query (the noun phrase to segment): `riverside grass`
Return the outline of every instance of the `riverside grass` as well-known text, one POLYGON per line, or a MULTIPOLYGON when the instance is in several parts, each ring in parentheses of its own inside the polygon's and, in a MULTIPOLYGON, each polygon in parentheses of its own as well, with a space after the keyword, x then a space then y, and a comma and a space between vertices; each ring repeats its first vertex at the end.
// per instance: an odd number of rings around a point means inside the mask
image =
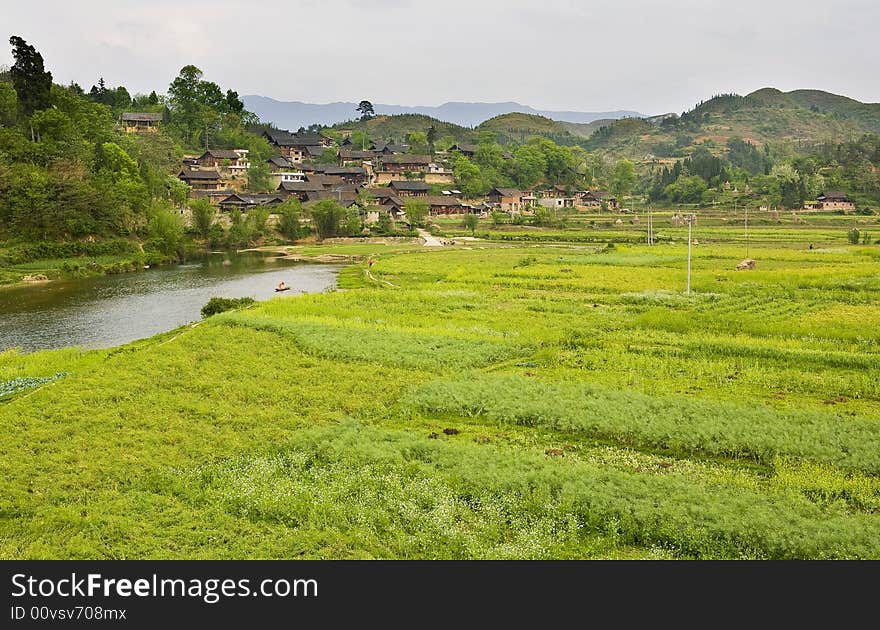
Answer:
POLYGON ((693 296, 684 295, 684 245, 586 247, 576 244, 515 245, 474 242, 465 247, 391 251, 378 256, 370 278, 358 264, 342 271, 339 292, 276 299, 116 349, 95 351, 65 350, 30 354, 0 353, 0 380, 67 374, 35 389, 13 394, 0 405, 0 558, 880 558, 880 479, 877 468, 880 379, 880 264, 875 247, 846 247, 832 234, 833 252, 785 244, 751 246, 758 271, 733 272, 744 252, 738 244, 715 243, 694 247, 693 296))

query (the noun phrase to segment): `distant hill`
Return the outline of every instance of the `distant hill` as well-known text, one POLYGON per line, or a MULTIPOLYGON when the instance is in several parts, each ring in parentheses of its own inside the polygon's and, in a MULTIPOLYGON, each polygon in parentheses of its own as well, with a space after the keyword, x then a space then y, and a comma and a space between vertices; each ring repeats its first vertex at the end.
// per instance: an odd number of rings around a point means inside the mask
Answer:
POLYGON ((476 126, 475 131, 490 131, 495 133, 497 141, 501 144, 516 143, 523 143, 534 137, 547 137, 558 144, 567 145, 575 145, 583 141, 583 137, 575 135, 565 128, 565 124, 539 115, 520 113, 510 113, 494 117, 476 126))
POLYGON ((745 96, 733 94, 720 95, 701 103, 681 117, 666 115, 643 120, 633 119, 614 120, 600 127, 584 144, 587 149, 601 151, 613 156, 641 160, 651 157, 679 157, 688 153, 699 143, 718 153, 722 152, 730 138, 741 138, 760 146, 766 143, 786 144, 795 150, 806 149, 825 142, 835 143, 858 137, 865 133, 880 133, 880 104, 868 104, 818 90, 798 90, 786 93, 773 88, 763 88, 745 96))
MULTIPOLYGON (((600 119, 614 119, 630 116, 642 117, 640 113, 632 111, 592 112, 540 110, 514 102, 490 103, 458 102, 448 102, 438 106, 407 106, 373 103, 376 114, 418 114, 468 127, 474 127, 491 118, 501 115, 516 112, 543 116, 556 120, 578 123, 588 123, 600 119)), ((259 95, 247 95, 242 98, 246 108, 256 114, 265 122, 272 122, 279 128, 294 129, 308 126, 315 123, 330 126, 353 119, 358 115, 356 111, 357 102, 336 102, 324 104, 317 104, 294 101, 286 102, 259 95)))
POLYGON ((451 138, 457 143, 470 143, 476 140, 476 132, 468 128, 419 114, 400 114, 396 115, 380 115, 365 121, 359 120, 336 124, 332 128, 364 131, 372 139, 405 144, 407 135, 414 132, 426 132, 433 125, 436 130, 438 139, 451 138))
POLYGON ((585 138, 571 133, 565 126, 568 123, 561 123, 542 116, 518 113, 510 113, 491 118, 472 129, 419 114, 380 115, 365 121, 350 121, 334 125, 334 129, 348 129, 365 131, 370 138, 401 143, 405 142, 408 134, 414 132, 426 132, 433 125, 436 130, 438 140, 452 139, 457 143, 474 143, 478 141, 480 132, 491 131, 500 144, 523 143, 534 137, 547 137, 558 144, 573 145, 584 143, 585 138))

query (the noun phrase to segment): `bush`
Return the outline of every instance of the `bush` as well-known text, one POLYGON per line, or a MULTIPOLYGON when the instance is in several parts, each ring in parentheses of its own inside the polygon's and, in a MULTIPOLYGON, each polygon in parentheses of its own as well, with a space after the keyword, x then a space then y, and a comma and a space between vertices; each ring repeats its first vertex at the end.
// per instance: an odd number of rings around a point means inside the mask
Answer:
POLYGON ((847 236, 849 243, 855 245, 859 244, 860 240, 861 233, 857 228, 853 228, 848 231, 847 236))
POLYGON ((207 318, 213 315, 227 311, 240 309, 249 306, 256 301, 250 297, 234 298, 230 298, 212 297, 205 306, 202 307, 201 312, 202 318, 207 318))

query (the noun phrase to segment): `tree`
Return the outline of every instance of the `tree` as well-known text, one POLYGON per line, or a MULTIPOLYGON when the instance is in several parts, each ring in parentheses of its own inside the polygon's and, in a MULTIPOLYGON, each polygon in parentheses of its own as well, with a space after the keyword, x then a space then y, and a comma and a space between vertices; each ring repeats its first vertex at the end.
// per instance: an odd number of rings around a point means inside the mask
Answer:
POLYGON ((416 198, 410 198, 405 204, 405 211, 407 219, 411 226, 416 227, 423 227, 425 219, 429 212, 429 207, 427 203, 416 198))
POLYGON ((244 110, 244 103, 241 101, 237 92, 232 90, 227 90, 225 100, 226 110, 231 113, 241 114, 244 110))
POLYGON ((490 187, 487 183, 479 167, 464 156, 458 154, 453 159, 453 174, 458 187, 466 198, 471 198, 477 197, 487 193, 490 187))
POLYGON ((292 241, 296 240, 301 237, 302 229, 300 221, 302 213, 302 207, 298 199, 291 197, 276 208, 279 219, 277 227, 279 232, 286 238, 292 241))
POLYGON ((371 102, 367 100, 362 100, 356 109, 361 115, 361 120, 368 120, 375 116, 374 108, 371 102))
POLYGON ((0 82, 0 125, 12 126, 15 122, 18 108, 17 96, 13 86, 5 82, 0 82))
POLYGON ((168 90, 169 102, 172 112, 172 121, 179 125, 187 141, 191 141, 194 134, 199 125, 198 117, 199 107, 200 85, 202 76, 202 71, 194 65, 187 65, 181 69, 180 73, 171 83, 168 90))
POLYGON ((435 145, 437 138, 437 132, 436 128, 433 123, 429 128, 426 133, 426 138, 430 154, 433 155, 435 151, 435 145))
POLYGON ((495 227, 499 226, 506 221, 507 217, 507 213, 497 210, 492 210, 491 215, 491 219, 495 227))
POLYGON ((334 200, 329 199, 316 202, 309 210, 313 224, 315 227, 317 239, 321 240, 335 236, 339 233, 341 219, 345 218, 346 212, 344 207, 334 200))
POLYGON ((189 205, 191 210, 193 225, 200 237, 206 240, 209 238, 216 213, 214 206, 210 203, 208 199, 202 198, 190 201, 189 205))
POLYGON ((178 214, 167 207, 159 205, 152 208, 152 215, 149 222, 148 232, 151 242, 159 251, 167 256, 176 255, 183 236, 183 226, 178 214))
POLYGON ((464 216, 464 227, 470 230, 473 236, 475 235, 475 231, 479 223, 479 219, 476 214, 469 213, 464 216))
POLYGON ((52 82, 52 74, 45 70, 42 55, 20 37, 12 36, 9 41, 13 48, 12 52, 15 62, 10 70, 13 86, 16 92, 19 106, 25 115, 29 116, 35 112, 49 107, 52 82))
POLYGON ((536 184, 543 178, 547 168, 547 162, 542 151, 536 145, 524 145, 516 150, 514 159, 508 167, 507 171, 517 185, 523 188, 530 188, 536 184))
POLYGON ((634 164, 628 160, 625 159, 618 162, 614 169, 612 177, 611 186, 612 191, 618 199, 622 200, 623 196, 631 192, 637 181, 634 164))
POLYGON ((412 154, 423 155, 428 152, 428 142, 426 134, 422 132, 412 132, 407 135, 407 141, 410 146, 408 152, 412 154))

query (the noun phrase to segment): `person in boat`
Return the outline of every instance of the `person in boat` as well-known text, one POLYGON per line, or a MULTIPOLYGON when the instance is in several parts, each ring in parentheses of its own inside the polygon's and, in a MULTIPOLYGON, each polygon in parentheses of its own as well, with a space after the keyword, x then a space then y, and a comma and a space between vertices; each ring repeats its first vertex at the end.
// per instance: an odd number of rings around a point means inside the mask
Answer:
POLYGON ((280 281, 276 287, 276 291, 283 291, 287 289, 288 288, 283 281, 280 281))

